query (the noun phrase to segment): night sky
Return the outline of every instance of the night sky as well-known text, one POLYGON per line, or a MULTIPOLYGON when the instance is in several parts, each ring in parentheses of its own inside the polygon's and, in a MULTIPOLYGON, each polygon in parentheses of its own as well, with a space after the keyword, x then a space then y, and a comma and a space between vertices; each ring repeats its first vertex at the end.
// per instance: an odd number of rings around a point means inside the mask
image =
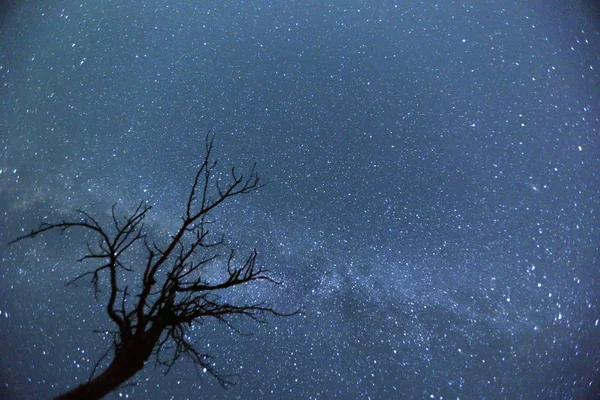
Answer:
POLYGON ((120 389, 108 398, 151 399, 593 399, 600 390, 600 16, 593 1, 446 0, 291 1, 8 1, 0 9, 0 399, 45 399, 84 381, 111 339, 93 331, 111 326, 88 283, 66 288, 63 283, 84 271, 76 260, 86 248, 81 234, 46 235, 10 246, 5 243, 44 220, 77 219, 74 209, 83 208, 107 223, 113 202, 123 214, 145 199, 153 206, 147 226, 156 238, 165 237, 176 228, 209 130, 216 134, 216 153, 222 166, 249 167, 255 161, 268 185, 253 195, 238 198, 219 210, 217 226, 241 252, 257 247, 260 262, 286 283, 283 287, 260 285, 239 295, 265 299, 282 311, 305 310, 302 316, 269 319, 267 326, 240 320, 237 325, 254 336, 240 336, 209 320, 194 331, 200 349, 211 353, 220 372, 238 375, 237 385, 225 391, 208 375, 200 380, 189 361, 183 361, 166 376, 151 364, 137 376, 137 386, 120 389))

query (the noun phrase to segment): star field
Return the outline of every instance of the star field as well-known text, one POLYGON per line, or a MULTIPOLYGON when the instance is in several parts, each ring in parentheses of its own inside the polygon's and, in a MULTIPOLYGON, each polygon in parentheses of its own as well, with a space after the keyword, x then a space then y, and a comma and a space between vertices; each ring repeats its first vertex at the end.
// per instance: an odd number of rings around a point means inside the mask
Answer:
POLYGON ((176 227, 209 131, 216 133, 215 152, 222 167, 250 168, 254 161, 268 185, 253 195, 240 197, 216 212, 217 227, 242 252, 257 247, 260 260, 284 286, 260 284, 237 293, 240 298, 265 299, 286 312, 302 307, 302 316, 270 319, 266 326, 240 319, 238 326, 253 336, 241 336, 211 321, 197 326, 193 332, 201 350, 210 352, 219 371, 238 375, 237 385, 225 391, 209 376, 199 380, 191 364, 183 360, 167 377, 151 364, 135 378, 137 385, 124 387, 107 398, 150 399, 403 399, 583 399, 600 393, 600 237, 598 221, 600 190, 600 29, 597 5, 584 1, 533 3, 508 1, 269 1, 215 2, 106 1, 94 3, 66 1, 8 2, 0 7, 0 334, 0 398, 50 398, 83 381, 110 343, 110 336, 92 332, 111 327, 102 307, 86 284, 65 288, 63 283, 82 272, 83 239, 76 234, 46 235, 10 246, 4 244, 45 220, 73 219, 78 208, 108 221, 112 203, 125 213, 144 199, 154 206, 147 221, 154 238, 167 237, 176 227))

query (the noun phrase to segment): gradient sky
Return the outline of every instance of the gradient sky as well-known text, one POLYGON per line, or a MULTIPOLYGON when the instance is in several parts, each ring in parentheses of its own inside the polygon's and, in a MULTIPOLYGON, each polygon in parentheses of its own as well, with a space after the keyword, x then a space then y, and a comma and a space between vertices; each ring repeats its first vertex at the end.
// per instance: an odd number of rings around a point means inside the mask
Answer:
POLYGON ((77 207, 105 219, 113 202, 125 213, 144 199, 154 206, 148 221, 153 236, 162 238, 176 227, 209 129, 217 134, 216 153, 222 165, 250 166, 253 161, 269 184, 254 195, 240 198, 218 211, 218 227, 241 251, 257 247, 260 261, 286 283, 284 287, 259 286, 239 295, 268 299, 281 310, 305 309, 304 316, 272 320, 264 326, 242 321, 238 325, 255 335, 245 338, 209 321, 194 330, 200 350, 212 352, 218 370, 239 375, 237 386, 223 391, 213 378, 198 379, 190 363, 183 361, 166 377, 151 365, 138 375, 136 387, 126 387, 108 398, 152 399, 582 399, 600 392, 600 31, 598 7, 591 1, 450 0, 446 1, 114 1, 5 1, 0 8, 0 321, 0 397, 4 399, 49 398, 85 380, 110 340, 91 331, 107 326, 107 318, 86 284, 65 288, 64 283, 85 268, 75 261, 85 248, 80 235, 47 235, 11 246, 5 244, 42 220, 74 219, 77 207))

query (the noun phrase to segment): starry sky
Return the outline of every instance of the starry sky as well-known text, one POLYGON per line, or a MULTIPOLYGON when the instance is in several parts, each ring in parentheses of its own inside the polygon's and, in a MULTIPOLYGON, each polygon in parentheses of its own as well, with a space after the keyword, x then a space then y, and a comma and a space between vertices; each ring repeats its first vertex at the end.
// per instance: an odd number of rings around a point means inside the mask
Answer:
POLYGON ((222 166, 248 167, 254 160, 268 185, 253 195, 236 199, 217 212, 218 227, 238 249, 258 248, 260 262, 286 283, 281 287, 259 285, 241 294, 268 300, 280 310, 304 309, 303 316, 270 320, 267 326, 239 320, 238 326, 255 335, 242 337, 208 321, 194 331, 200 349, 210 352, 219 371, 238 375, 237 385, 225 391, 211 377, 198 378, 190 363, 183 361, 166 377, 151 365, 137 377, 138 385, 121 389, 108 398, 154 399, 584 399, 600 392, 600 29, 598 7, 593 1, 424 0, 246 1, 10 1, 0 5, 0 343, 0 399, 49 398, 85 380, 110 340, 92 331, 107 326, 107 318, 86 284, 65 288, 64 283, 81 272, 82 238, 77 235, 48 235, 7 247, 6 242, 43 221, 74 218, 77 207, 106 219, 114 202, 125 213, 144 199, 153 205, 148 226, 155 237, 167 236, 176 226, 209 130, 216 134, 216 153, 222 166))

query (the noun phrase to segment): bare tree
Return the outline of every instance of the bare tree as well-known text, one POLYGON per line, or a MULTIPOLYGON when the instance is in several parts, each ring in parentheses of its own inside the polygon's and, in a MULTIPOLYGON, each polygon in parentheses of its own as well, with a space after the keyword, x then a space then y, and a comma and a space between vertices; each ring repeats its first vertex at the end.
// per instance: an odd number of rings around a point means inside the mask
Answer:
POLYGON ((215 237, 209 230, 211 212, 232 197, 252 193, 262 186, 254 165, 247 175, 239 174, 234 167, 227 178, 220 180, 216 171, 217 161, 212 156, 214 136, 209 134, 206 138, 205 156, 195 176, 185 207, 179 228, 163 246, 150 242, 143 222, 151 207, 142 202, 129 217, 118 218, 113 205, 111 226, 107 228, 85 211, 78 210, 81 220, 55 223, 44 222, 36 229, 15 239, 11 243, 35 237, 44 232, 56 230, 62 232, 73 229, 82 229, 96 237, 95 245, 88 241, 86 253, 78 261, 92 261, 97 265, 66 283, 70 285, 86 277, 91 278, 97 300, 101 288, 107 288, 108 295, 102 296, 108 316, 116 327, 112 332, 112 345, 94 367, 87 382, 60 396, 56 399, 99 399, 118 388, 140 371, 151 357, 168 372, 175 362, 184 356, 190 359, 198 370, 210 373, 224 387, 233 382, 213 367, 207 354, 203 354, 189 341, 189 329, 202 318, 211 317, 236 330, 231 321, 232 317, 243 316, 262 322, 267 314, 289 316, 296 313, 280 313, 266 303, 233 304, 223 299, 222 292, 260 279, 278 285, 257 262, 257 253, 254 249, 240 264, 236 263, 233 250, 229 249, 223 237, 215 237), (205 277, 208 268, 216 265, 222 268, 221 279, 205 277), (95 375, 100 362, 112 352, 112 361, 102 373, 95 375))

